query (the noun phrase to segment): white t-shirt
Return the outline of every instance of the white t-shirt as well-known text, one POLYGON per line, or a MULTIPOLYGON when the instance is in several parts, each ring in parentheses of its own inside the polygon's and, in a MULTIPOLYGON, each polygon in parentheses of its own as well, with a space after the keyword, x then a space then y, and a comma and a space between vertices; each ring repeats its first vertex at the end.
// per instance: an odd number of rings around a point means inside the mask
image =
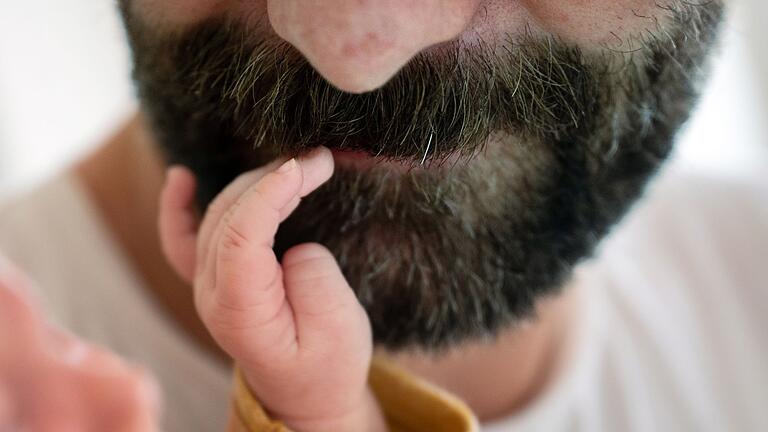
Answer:
MULTIPOLYGON (((553 380, 532 403, 516 415, 483 426, 485 432, 618 431, 729 431, 768 431, 768 185, 745 185, 681 177, 668 173, 656 182, 630 215, 602 245, 597 256, 578 267, 579 307, 565 353, 553 380)), ((44 303, 59 324, 152 370, 168 396, 162 428, 167 432, 217 431, 224 428, 230 395, 230 371, 200 349, 160 312, 114 242, 76 179, 66 175, 9 204, 0 213, 0 249, 37 280, 44 303)))

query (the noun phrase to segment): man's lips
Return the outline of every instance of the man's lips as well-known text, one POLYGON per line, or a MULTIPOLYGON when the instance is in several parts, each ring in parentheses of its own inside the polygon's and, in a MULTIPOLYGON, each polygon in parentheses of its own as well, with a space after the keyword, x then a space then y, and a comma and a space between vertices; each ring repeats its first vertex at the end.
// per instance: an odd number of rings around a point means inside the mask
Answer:
MULTIPOLYGON (((447 168, 459 164, 464 164, 467 162, 466 158, 462 158, 458 153, 454 153, 438 162, 427 160, 400 161, 389 159, 383 156, 377 156, 368 152, 347 150, 331 149, 334 160, 337 165, 345 167, 352 167, 358 169, 369 169, 375 167, 380 166, 402 172, 408 171, 412 169, 424 169, 447 168)), ((473 156, 479 156, 481 152, 477 151, 473 156)))
POLYGON ((366 152, 360 151, 353 151, 333 149, 332 153, 335 159, 340 160, 353 160, 370 159, 375 157, 366 152))
POLYGON ((339 165, 353 167, 361 169, 365 169, 370 168, 378 164, 390 164, 394 166, 405 166, 395 162, 387 161, 383 158, 361 151, 355 151, 332 149, 331 151, 335 161, 339 165))

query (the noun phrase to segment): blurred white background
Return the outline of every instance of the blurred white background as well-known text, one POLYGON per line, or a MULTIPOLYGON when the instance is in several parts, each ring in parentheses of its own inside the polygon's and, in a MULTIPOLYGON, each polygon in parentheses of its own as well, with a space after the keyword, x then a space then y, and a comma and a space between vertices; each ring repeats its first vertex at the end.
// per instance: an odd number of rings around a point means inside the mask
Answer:
MULTIPOLYGON (((113 131, 136 107, 130 82, 129 56, 113 0, 0 0, 0 199, 30 187, 68 165, 98 144, 113 131)), ((768 2, 764 0, 735 0, 724 43, 711 80, 699 108, 682 136, 675 162, 677 168, 716 175, 762 179, 764 169, 768 167, 768 69, 768 28, 764 24, 768 14, 768 2)))
POLYGON ((61 169, 95 146, 134 110, 135 104, 131 87, 129 54, 113 0, 0 0, 0 198, 30 186, 61 169))

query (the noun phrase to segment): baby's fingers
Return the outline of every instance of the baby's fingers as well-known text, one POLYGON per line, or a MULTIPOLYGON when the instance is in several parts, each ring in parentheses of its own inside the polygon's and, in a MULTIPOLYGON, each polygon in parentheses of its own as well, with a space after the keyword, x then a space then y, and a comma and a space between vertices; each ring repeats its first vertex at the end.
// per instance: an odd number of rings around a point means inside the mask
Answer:
MULTIPOLYGON (((194 196, 196 189, 196 179, 190 170, 179 165, 169 168, 160 198, 159 231, 164 254, 173 268, 183 279, 190 282, 194 276, 197 261, 202 263, 207 261, 208 250, 212 248, 209 243, 215 229, 219 224, 223 216, 242 195, 268 173, 275 170, 282 162, 274 161, 264 166, 242 174, 222 191, 208 207, 205 218, 199 228, 194 207, 194 196)), ((330 153, 325 149, 318 149, 299 159, 302 163, 305 178, 298 196, 293 199, 291 203, 281 210, 281 221, 291 213, 298 205, 301 197, 305 196, 326 180, 332 172, 332 161, 330 157, 316 157, 320 153, 330 153), (331 170, 313 165, 328 165, 330 160, 331 170)))
POLYGON ((215 337, 217 333, 226 338, 233 357, 245 356, 254 362, 258 352, 273 351, 277 348, 285 348, 295 342, 295 331, 292 312, 285 296, 281 269, 272 249, 273 240, 280 223, 295 206, 296 200, 318 186, 330 177, 333 167, 331 153, 326 149, 321 149, 305 157, 288 161, 277 170, 265 176, 243 194, 223 217, 212 242, 215 252, 211 251, 214 261, 211 272, 203 277, 211 277, 210 283, 204 283, 200 294, 204 318, 208 322, 215 337))
POLYGON ((217 301, 235 309, 249 309, 262 303, 259 298, 259 293, 267 292, 273 284, 282 290, 282 280, 278 277, 279 266, 272 249, 272 243, 280 222, 282 210, 297 198, 303 180, 302 171, 296 159, 291 159, 248 189, 223 217, 212 242, 213 265, 208 267, 214 269, 209 275, 215 278, 208 286, 214 289, 217 301))
POLYGON ((295 319, 301 348, 317 353, 326 350, 337 350, 340 345, 352 346, 362 352, 364 347, 370 343, 369 323, 363 309, 345 278, 336 260, 329 250, 320 244, 306 243, 294 247, 287 251, 283 259, 283 267, 285 288, 295 319))
POLYGON ((205 212, 205 216, 200 226, 198 236, 197 259, 201 262, 208 262, 209 249, 211 249, 210 241, 213 236, 215 229, 219 226, 221 219, 238 199, 251 187, 267 174, 273 171, 286 161, 278 159, 266 165, 241 174, 221 191, 209 205, 205 212))
POLYGON ((193 207, 196 184, 194 174, 186 168, 176 165, 168 170, 165 184, 161 193, 159 207, 159 233, 164 254, 175 271, 187 282, 191 282, 195 272, 195 260, 197 237, 197 221, 193 207))

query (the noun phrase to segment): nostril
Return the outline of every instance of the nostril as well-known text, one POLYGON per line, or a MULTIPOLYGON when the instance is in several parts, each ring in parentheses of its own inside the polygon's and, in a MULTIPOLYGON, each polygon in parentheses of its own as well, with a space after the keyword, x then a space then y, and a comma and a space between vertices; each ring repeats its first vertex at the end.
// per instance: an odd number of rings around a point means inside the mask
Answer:
POLYGON ((297 48, 317 70, 322 75, 331 83, 342 90, 352 92, 360 92, 372 90, 384 84, 417 53, 431 46, 454 38, 466 28, 476 13, 481 0, 400 0, 378 1, 338 0, 269 0, 268 6, 269 18, 276 33, 297 48))

